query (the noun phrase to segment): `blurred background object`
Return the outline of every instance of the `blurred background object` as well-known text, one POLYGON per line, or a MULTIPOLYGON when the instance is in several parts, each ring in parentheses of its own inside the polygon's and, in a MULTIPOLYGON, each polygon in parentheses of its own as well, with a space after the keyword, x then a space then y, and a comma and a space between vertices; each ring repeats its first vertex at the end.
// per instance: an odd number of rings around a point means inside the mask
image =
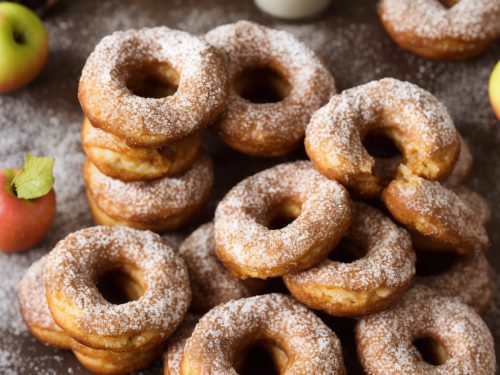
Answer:
POLYGON ((14 0, 13 2, 19 3, 28 7, 34 10, 38 15, 43 16, 47 15, 60 1, 61 0, 14 0))
POLYGON ((330 0, 255 0, 255 4, 264 12, 272 16, 283 19, 294 20, 309 18, 317 15, 327 8, 330 3, 330 0))

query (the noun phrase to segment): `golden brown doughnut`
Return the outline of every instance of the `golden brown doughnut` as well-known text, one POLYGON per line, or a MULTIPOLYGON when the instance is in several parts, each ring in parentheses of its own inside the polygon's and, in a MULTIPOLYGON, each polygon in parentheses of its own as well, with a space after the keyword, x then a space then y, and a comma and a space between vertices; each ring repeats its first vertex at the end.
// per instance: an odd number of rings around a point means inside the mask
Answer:
POLYGON ((158 149, 131 147, 115 136, 92 126, 86 117, 83 122, 81 135, 83 148, 87 156, 102 173, 112 178, 127 181, 151 180, 169 176, 174 176, 185 172, 197 158, 201 151, 201 137, 196 135, 183 139, 169 146, 158 149))
POLYGON ((217 122, 215 128, 220 137, 231 147, 243 153, 258 156, 280 156, 288 153, 298 146, 303 139, 305 128, 313 112, 327 102, 331 96, 336 93, 335 83, 331 74, 315 53, 292 35, 284 31, 276 30, 248 21, 240 21, 233 24, 220 26, 207 33, 205 37, 208 42, 225 53, 227 64, 227 72, 230 87, 227 110, 217 122), (276 91, 276 97, 252 99, 252 92, 264 91, 263 96, 269 96, 271 91, 276 91))
POLYGON ((453 251, 463 254, 471 254, 475 249, 486 250, 489 246, 489 239, 480 217, 467 203, 451 190, 446 188, 438 182, 429 181, 415 175, 406 166, 400 166, 397 178, 392 181, 382 194, 382 198, 386 206, 393 216, 415 234, 414 239, 417 243, 425 242, 425 246, 418 246, 427 249, 434 248, 453 251))
POLYGON ((118 225, 161 232, 179 229, 200 212, 209 197, 213 183, 213 168, 211 160, 207 155, 201 155, 189 170, 181 175, 173 177, 165 177, 159 180, 126 182, 111 178, 103 174, 88 160, 84 162, 83 175, 87 191, 88 200, 96 223, 102 225, 114 226, 118 225))
POLYGON ((83 69, 78 91, 79 100, 85 114, 93 125, 124 140, 131 146, 158 148, 195 134, 213 122, 225 108, 228 90, 224 62, 217 51, 202 39, 185 32, 162 27, 116 32, 102 39, 89 57, 83 69), (145 87, 150 89, 151 81, 159 81, 168 88, 158 93, 142 93, 145 87))
POLYGON ((32 335, 43 343, 65 349, 71 349, 82 365, 94 373, 111 375, 124 374, 147 367, 163 351, 163 345, 158 345, 153 347, 125 352, 116 352, 91 348, 79 343, 66 334, 55 322, 52 317, 47 303, 43 275, 48 256, 45 255, 30 267, 18 286, 18 299, 23 319, 32 335))
POLYGON ((356 337, 358 356, 367 375, 419 375, 424 374, 491 375, 495 374, 496 364, 494 344, 490 331, 477 313, 458 298, 447 297, 436 293, 433 289, 422 286, 415 286, 403 298, 400 303, 385 311, 364 317, 356 325, 356 337), (431 349, 436 365, 426 362, 413 343, 418 340, 431 338, 431 349))
POLYGON ((212 374, 235 374, 234 360, 250 346, 260 343, 281 352, 281 360, 286 359, 286 368, 279 373, 288 374, 329 374, 333 375, 345 373, 340 342, 334 333, 312 312, 288 296, 277 294, 270 294, 232 301, 216 307, 202 317, 185 345, 181 366, 183 375, 212 374))
MULTIPOLYGON (((287 287, 295 298, 311 308, 322 310, 333 316, 359 316, 373 313, 383 310, 396 302, 411 284, 415 271, 415 254, 412 248, 409 234, 395 224, 387 217, 379 211, 361 202, 353 202, 353 220, 349 230, 342 240, 340 246, 347 246, 351 251, 359 254, 360 258, 350 263, 344 263, 328 259, 310 269, 293 274, 285 275, 283 279, 287 287)), ((331 250, 335 254, 336 249, 331 250)))
POLYGON ((326 258, 329 251, 334 248, 349 226, 351 218, 351 208, 348 193, 340 184, 321 175, 307 161, 297 161, 278 165, 247 178, 231 189, 219 204, 215 214, 215 234, 216 254, 222 262, 231 272, 240 277, 266 278, 290 273, 309 268, 326 258), (284 219, 294 219, 291 223, 280 229, 272 229, 273 220, 284 219))
POLYGON ((463 60, 479 54, 489 48, 500 35, 500 3, 496 0, 380 0, 378 7, 379 15, 383 25, 393 40, 403 48, 424 57, 443 60, 463 60))
POLYGON ((191 335, 200 318, 198 315, 187 314, 184 321, 169 339, 168 342, 168 348, 165 354, 164 363, 164 375, 181 375, 181 360, 186 342, 191 335))
POLYGON ((468 180, 472 171, 473 163, 473 157, 469 146, 465 140, 459 135, 460 143, 460 152, 457 160, 450 174, 442 181, 443 185, 450 187, 454 187, 462 185, 468 180))
POLYGON ((211 222, 201 226, 188 236, 180 246, 178 253, 185 261, 188 271, 192 295, 192 299, 190 310, 197 312, 205 312, 218 305, 233 299, 238 299, 254 295, 261 291, 265 285, 264 281, 256 279, 248 279, 242 280, 232 275, 223 265, 215 254, 214 231, 214 224, 211 222))
POLYGON ((401 163, 411 169, 416 175, 433 180, 443 179, 451 172, 460 150, 459 137, 452 120, 444 106, 433 95, 413 84, 390 78, 386 78, 350 89, 332 97, 329 103, 314 114, 306 130, 305 144, 307 153, 316 168, 324 175, 338 181, 357 194, 368 197, 378 197, 386 184, 387 176, 379 171, 386 169, 376 166, 377 162, 367 151, 362 142, 369 133, 381 133, 393 140, 403 156, 401 163))
POLYGON ((119 351, 128 351, 162 343, 173 332, 182 319, 189 306, 191 296, 187 271, 184 261, 154 233, 122 227, 91 227, 71 234, 57 244, 49 256, 44 274, 47 301, 54 320, 66 333, 79 342, 92 348, 119 351), (113 304, 107 301, 97 289, 96 284, 99 277, 108 272, 118 270, 127 275, 131 289, 138 298, 122 304, 113 304))
POLYGON ((436 251, 431 253, 419 250, 418 254, 416 283, 424 285, 433 288, 439 293, 446 296, 461 298, 463 302, 470 306, 479 313, 483 313, 487 308, 491 301, 493 294, 493 272, 483 252, 479 251, 475 251, 469 255, 457 255, 454 257, 447 252, 442 254, 442 258, 447 259, 451 263, 447 269, 439 273, 432 272, 432 266, 439 262, 436 251))

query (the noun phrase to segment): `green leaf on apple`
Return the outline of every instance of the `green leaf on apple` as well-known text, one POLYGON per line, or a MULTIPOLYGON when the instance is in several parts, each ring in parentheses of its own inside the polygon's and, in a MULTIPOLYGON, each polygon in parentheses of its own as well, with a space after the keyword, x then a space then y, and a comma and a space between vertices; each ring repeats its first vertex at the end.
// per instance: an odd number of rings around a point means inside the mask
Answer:
POLYGON ((51 157, 39 157, 26 153, 25 158, 25 163, 23 169, 15 177, 12 182, 13 185, 18 198, 23 199, 35 199, 45 195, 53 188, 53 170, 55 162, 55 159, 51 157))

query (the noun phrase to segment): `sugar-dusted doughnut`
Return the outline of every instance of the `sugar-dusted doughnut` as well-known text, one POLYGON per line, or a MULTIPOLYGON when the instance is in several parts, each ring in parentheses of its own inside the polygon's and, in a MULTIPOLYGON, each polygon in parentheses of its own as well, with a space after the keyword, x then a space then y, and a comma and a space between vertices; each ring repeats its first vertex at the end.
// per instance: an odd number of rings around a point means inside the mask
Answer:
POLYGON ((481 222, 481 223, 486 224, 490 220, 491 216, 491 209, 489 204, 484 197, 483 197, 478 193, 465 186, 462 185, 451 188, 451 190, 467 204, 476 214, 481 222))
POLYGON ((126 352, 115 352, 90 348, 74 340, 57 325, 53 319, 47 304, 44 281, 44 269, 49 256, 45 255, 28 269, 18 287, 17 293, 22 317, 29 331, 41 342, 64 349, 71 349, 82 365, 94 373, 111 375, 129 373, 146 367, 156 358, 160 355, 163 349, 163 345, 154 346, 150 348, 133 350, 126 352))
POLYGON ((43 343, 65 349, 71 348, 72 343, 72 339, 55 323, 49 310, 45 296, 44 276, 44 270, 48 256, 46 255, 32 264, 26 272, 17 288, 17 297, 19 304, 21 315, 30 333, 36 338, 43 343))
POLYGON ((489 246, 489 240, 481 218, 475 210, 470 207, 467 203, 451 190, 445 187, 438 182, 430 181, 415 175, 405 166, 400 166, 397 178, 392 181, 382 194, 382 198, 386 206, 393 216, 415 234, 414 239, 419 243, 425 242, 426 246, 419 246, 428 249, 446 249, 464 254, 472 253, 475 249, 486 250, 489 246))
POLYGON ((350 263, 345 263, 328 259, 316 266, 304 271, 284 276, 284 282, 294 297, 311 308, 322 310, 332 315, 339 316, 357 316, 369 314, 380 311, 395 303, 411 284, 415 271, 415 256, 408 233, 379 211, 361 202, 353 202, 353 217, 351 227, 338 246, 344 246, 358 254, 360 258, 350 263))
POLYGON ((192 299, 190 310, 198 312, 205 312, 218 305, 233 299, 238 299, 251 296, 257 294, 264 286, 264 281, 256 279, 248 279, 242 280, 232 275, 223 265, 215 254, 214 231, 214 224, 211 222, 201 226, 185 239, 181 245, 178 253, 185 261, 187 266, 192 294, 192 299))
POLYGON ((460 152, 457 160, 450 174, 443 181, 443 185, 450 187, 454 187, 459 186, 464 184, 470 176, 472 171, 473 163, 473 156, 471 152, 470 148, 468 144, 463 138, 464 137, 459 136, 460 142, 460 152))
POLYGON ((189 170, 181 175, 150 181, 141 181, 125 182, 111 178, 101 173, 95 165, 88 160, 84 162, 83 174, 86 187, 88 200, 96 223, 103 225, 121 225, 133 227, 139 229, 147 229, 159 232, 178 229, 183 226, 201 210, 208 199, 213 183, 213 168, 211 159, 205 155, 201 155, 189 170))
POLYGON ((83 148, 87 156, 98 169, 107 176, 124 181, 152 180, 184 173, 193 163, 201 152, 201 137, 196 135, 185 138, 171 145, 158 149, 131 147, 117 137, 92 126, 86 117, 83 122, 81 135, 83 148))
POLYGON ((162 342, 173 332, 182 319, 189 306, 191 296, 187 271, 184 261, 154 233, 122 227, 92 227, 70 234, 51 251, 46 266, 44 275, 47 301, 53 317, 57 324, 69 335, 81 343, 92 348, 119 351, 126 351, 145 347, 162 342), (113 270, 117 270, 127 275, 132 292, 137 299, 121 304, 111 304, 99 292, 96 286, 96 281, 101 275, 113 270))
MULTIPOLYGON (((256 344, 264 344, 273 357, 287 358, 286 368, 280 373, 289 374, 345 374, 340 342, 334 333, 312 312, 288 296, 277 294, 268 294, 233 301, 217 306, 200 319, 185 346, 181 364, 182 375, 211 374, 236 374, 233 364, 246 349, 256 344)), ((282 363, 278 360, 278 366, 282 363)))
POLYGON ((247 21, 240 21, 236 23, 220 26, 206 34, 208 42, 223 51, 226 57, 230 88, 227 110, 217 122, 215 127, 217 132, 227 144, 239 151, 255 156, 278 156, 286 154, 299 145, 304 136, 305 128, 313 112, 327 102, 336 91, 333 77, 317 55, 304 44, 287 32, 273 29, 247 21), (272 98, 265 98, 273 92, 277 95, 272 98), (262 94, 263 98, 251 98, 255 95, 262 94))
POLYGON ((393 40, 405 49, 422 56, 434 59, 459 60, 472 57, 486 50, 500 35, 500 3, 496 0, 380 0, 378 7, 379 15, 383 25, 393 40))
POLYGON ((390 375, 403 374, 407 375, 428 374, 461 374, 494 375, 496 367, 494 344, 490 331, 477 313, 458 298, 448 297, 440 295, 430 288, 417 286, 410 290, 396 306, 382 312, 364 317, 356 325, 356 336, 358 356, 366 373, 372 375, 390 375), (431 339, 429 347, 434 365, 425 361, 413 343, 424 339, 431 339))
POLYGON ((402 164, 406 165, 417 175, 433 180, 444 178, 451 172, 460 150, 459 137, 452 120, 444 106, 433 95, 413 84, 390 78, 386 78, 350 89, 332 97, 329 103, 314 114, 306 130, 305 144, 307 153, 318 170, 328 177, 337 180, 354 192, 362 196, 375 197, 380 194, 384 186, 385 175, 376 165, 377 161, 370 155, 362 143, 365 137, 372 132, 381 133, 393 140, 403 155, 402 164))
POLYGON ((351 215, 351 207, 348 193, 340 184, 323 176, 313 168, 309 162, 298 161, 282 164, 258 173, 244 180, 231 189, 219 204, 215 214, 215 234, 216 254, 226 267, 241 278, 251 277, 264 278, 279 276, 308 268, 325 259, 328 253, 338 242, 350 225, 351 215), (280 219, 294 219, 291 223, 280 229, 272 229, 273 222, 280 219))
POLYGON ((124 140, 130 145, 157 148, 192 135, 212 123, 225 108, 228 91, 224 62, 217 51, 202 39, 185 32, 162 27, 116 32, 102 39, 89 57, 83 69, 78 91, 78 95, 83 111, 93 125, 115 135, 124 140), (175 94, 167 96, 168 92, 142 94, 144 87, 150 88, 152 82, 159 81, 164 86, 169 86, 175 94))
POLYGON ((186 342, 191 335, 195 327, 199 320, 200 316, 191 314, 187 314, 184 320, 180 326, 168 340, 168 348, 165 354, 164 363, 164 375, 181 375, 181 360, 186 342))
POLYGON ((440 253, 433 252, 431 253, 423 251, 418 251, 417 272, 416 283, 425 285, 433 288, 439 293, 443 295, 461 298, 463 302, 469 305, 479 313, 483 313, 489 305, 493 295, 493 279, 492 270, 483 252, 475 250, 471 255, 459 255, 453 256, 449 252, 441 253, 441 257, 436 256, 440 253), (443 270, 434 270, 431 268, 442 266, 439 263, 444 261, 446 258, 447 267, 443 270))

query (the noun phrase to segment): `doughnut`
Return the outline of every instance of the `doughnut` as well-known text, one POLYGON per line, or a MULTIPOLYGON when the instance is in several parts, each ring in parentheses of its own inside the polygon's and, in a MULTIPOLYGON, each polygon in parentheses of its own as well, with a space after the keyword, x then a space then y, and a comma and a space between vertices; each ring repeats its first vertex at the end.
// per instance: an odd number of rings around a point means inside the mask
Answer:
POLYGON ((328 259, 310 269, 298 273, 285 275, 283 279, 287 287, 295 298, 311 308, 321 310, 335 316, 359 316, 374 313, 385 309, 396 302, 403 294, 411 284, 415 271, 415 256, 409 234, 404 230, 400 228, 381 212, 361 202, 353 202, 353 217, 350 229, 343 238, 340 246, 344 246, 349 251, 360 254, 360 258, 350 263, 345 263, 328 259))
POLYGON ((133 350, 126 352, 116 352, 104 350, 93 349, 80 344, 74 341, 75 345, 72 350, 75 356, 82 365, 90 371, 96 374, 109 375, 115 375, 128 374, 148 367, 161 355, 164 350, 163 345, 156 346, 150 349, 133 350))
POLYGON ((450 264, 446 270, 436 273, 432 270, 432 266, 439 263, 435 253, 431 253, 419 251, 418 255, 416 283, 420 284, 433 288, 442 295, 461 298, 463 302, 470 306, 479 313, 483 313, 487 308, 491 301, 493 293, 493 289, 492 270, 484 254, 480 251, 475 251, 469 255, 458 255, 451 258, 449 253, 442 253, 442 257, 450 264))
POLYGON ((240 277, 265 278, 284 275, 308 268, 325 259, 329 251, 334 248, 348 228, 351 220, 351 208, 348 193, 340 184, 321 175, 307 161, 297 161, 278 165, 247 178, 231 189, 218 205, 215 214, 214 232, 216 248, 216 254, 224 265, 234 274, 240 277), (293 219, 291 223, 280 229, 272 229, 275 222, 281 219, 293 219))
POLYGON ((190 291, 187 270, 183 260, 174 254, 173 250, 163 242, 159 236, 151 232, 122 227, 91 227, 71 234, 57 244, 55 248, 50 252, 44 274, 47 301, 54 320, 65 332, 79 342, 91 348, 118 351, 126 351, 143 348, 160 343, 168 338, 182 320, 190 302, 190 291), (119 271, 128 277, 128 289, 132 291, 126 294, 136 298, 129 298, 129 302, 118 304, 109 303, 98 290, 96 284, 99 277, 111 271, 119 271))
POLYGON ((238 299, 251 296, 256 294, 263 289, 264 283, 262 280, 254 279, 248 279, 242 280, 235 277, 224 267, 215 254, 214 231, 214 224, 211 222, 201 226, 185 239, 179 249, 178 255, 182 257, 187 265, 192 295, 192 299, 190 310, 197 312, 205 312, 218 305, 233 299, 238 299))
POLYGON ((68 350, 72 345, 72 339, 55 323, 49 310, 45 296, 45 289, 43 275, 48 256, 45 255, 30 266, 17 287, 17 297, 20 309, 21 315, 30 333, 37 339, 45 344, 68 350))
POLYGON ((71 349, 84 367, 97 374, 124 374, 144 368, 150 365, 152 361, 160 355, 163 349, 162 345, 144 350, 134 350, 127 352, 117 352, 95 349, 80 344, 65 333, 54 321, 50 312, 45 295, 44 276, 44 269, 49 256, 45 255, 30 267, 19 284, 17 293, 22 316, 27 327, 33 336, 43 343, 63 349, 71 349))
POLYGON ((197 135, 185 138, 172 145, 160 149, 138 148, 132 148, 115 136, 92 126, 86 117, 83 122, 81 137, 84 151, 87 156, 102 173, 112 178, 124 181, 152 180, 184 173, 192 165, 199 155, 201 150, 201 137, 197 135))
POLYGON ((402 48, 427 58, 442 60, 463 60, 477 55, 489 48, 500 35, 500 3, 496 0, 380 0, 378 7, 378 11, 382 24, 392 39, 402 48))
POLYGON ((408 167, 401 165, 399 169, 397 178, 392 181, 382 194, 382 199, 390 213, 400 222, 415 234, 413 239, 418 243, 426 242, 425 248, 448 250, 464 254, 471 254, 475 249, 486 250, 489 246, 489 239, 480 216, 463 200, 451 190, 446 188, 438 182, 430 181, 412 174, 408 167))
POLYGON ((422 286, 416 286, 410 290, 396 306, 382 312, 364 317, 356 325, 356 340, 359 359, 366 373, 370 375, 385 375, 450 374, 495 375, 496 363, 493 338, 487 326, 476 312, 457 298, 441 296, 432 289, 422 286), (418 340, 427 342, 433 364, 425 360, 414 344, 418 340))
POLYGON ((185 32, 161 27, 116 32, 102 39, 87 60, 82 72, 78 90, 78 97, 84 113, 93 125, 124 140, 130 146, 157 148, 170 144, 192 135, 213 122, 225 108, 228 94, 228 87, 225 64, 218 51, 201 39, 185 32), (159 86, 159 90, 152 90, 151 86, 159 86))
POLYGON ((479 219, 481 223, 485 224, 490 221, 491 215, 491 209, 488 202, 478 193, 462 185, 450 189, 458 196, 475 212, 479 219))
POLYGON ((285 362, 287 368, 279 373, 294 374, 346 374, 343 362, 341 344, 335 334, 312 312, 288 296, 277 294, 268 294, 228 302, 211 310, 201 318, 185 346, 181 364, 182 375, 211 374, 236 374, 233 364, 245 350, 256 344, 265 344, 267 349, 272 351, 271 357, 277 359, 277 365, 281 368, 285 362))
POLYGON ((139 229, 146 229, 161 232, 179 229, 199 213, 208 199, 213 183, 213 168, 211 159, 205 155, 201 155, 189 170, 181 175, 173 177, 166 177, 158 180, 125 182, 105 176, 90 160, 84 161, 83 174, 87 192, 87 196, 92 213, 97 224, 113 226, 127 226, 139 229))
POLYGON ((467 181, 471 174, 473 165, 473 157, 470 148, 465 140, 459 135, 460 145, 460 152, 457 160, 449 176, 444 179, 443 184, 448 187, 454 187, 459 186, 463 184, 467 181))
POLYGON ((446 109, 433 95, 413 84, 390 78, 386 78, 350 89, 332 97, 329 103, 315 113, 307 127, 305 142, 306 150, 316 169, 329 178, 337 180, 353 192, 364 197, 378 197, 386 184, 385 176, 376 165, 378 161, 371 156, 363 145, 363 141, 370 133, 381 134, 393 140, 403 156, 402 164, 408 166, 416 175, 432 180, 438 180, 445 177, 451 172, 460 150, 459 136, 446 109))
POLYGON ((168 348, 165 354, 164 363, 164 375, 181 375, 181 360, 186 342, 191 335, 195 327, 199 320, 200 316, 191 314, 188 314, 183 322, 169 339, 168 342, 168 348))
POLYGON ((205 37, 208 42, 225 53, 229 86, 227 110, 215 124, 215 129, 218 134, 230 147, 249 155, 270 157, 281 156, 290 152, 302 142, 306 126, 313 112, 325 104, 336 91, 334 78, 317 55, 304 44, 287 32, 276 30, 248 21, 240 21, 233 24, 220 26, 207 33, 205 37))

